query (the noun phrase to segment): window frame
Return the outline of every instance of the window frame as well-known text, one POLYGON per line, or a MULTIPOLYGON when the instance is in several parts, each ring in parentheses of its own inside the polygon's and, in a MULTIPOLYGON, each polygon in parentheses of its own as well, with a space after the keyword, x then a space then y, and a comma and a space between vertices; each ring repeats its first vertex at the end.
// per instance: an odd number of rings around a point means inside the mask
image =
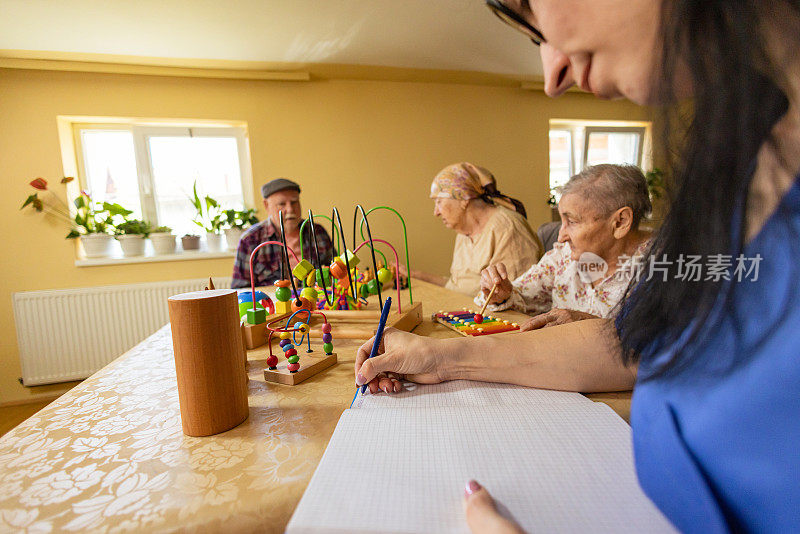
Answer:
POLYGON ((587 126, 583 127, 583 148, 581 166, 581 171, 587 168, 589 146, 591 134, 595 133, 600 134, 633 133, 638 134, 636 161, 634 164, 638 167, 642 168, 645 141, 645 137, 647 133, 647 128, 643 126, 587 126))
MULTIPOLYGON (((575 133, 573 128, 565 127, 551 127, 548 132, 548 155, 549 153, 549 145, 550 133, 555 131, 567 133, 569 146, 568 147, 569 154, 568 155, 568 176, 573 176, 575 173, 575 160, 574 156, 575 150, 575 133)), ((551 190, 554 188, 548 176, 548 181, 551 190)))
POLYGON ((184 125, 172 123, 156 123, 149 121, 141 123, 120 121, 98 122, 92 121, 71 123, 77 174, 77 180, 81 189, 88 190, 88 176, 86 170, 86 154, 81 132, 88 130, 127 131, 132 134, 140 203, 142 212, 142 218, 152 223, 154 227, 159 225, 151 160, 148 139, 153 136, 186 137, 230 137, 236 139, 241 183, 242 199, 245 208, 254 207, 252 167, 250 156, 248 131, 246 125, 236 125, 229 123, 194 125, 184 125))

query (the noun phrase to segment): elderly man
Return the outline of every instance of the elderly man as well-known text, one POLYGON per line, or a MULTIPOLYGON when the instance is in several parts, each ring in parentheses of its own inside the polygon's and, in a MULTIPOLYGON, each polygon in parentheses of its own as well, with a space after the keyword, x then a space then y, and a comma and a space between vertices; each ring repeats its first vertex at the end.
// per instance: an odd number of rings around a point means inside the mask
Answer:
MULTIPOLYGON (((300 185, 290 180, 279 177, 263 185, 261 189, 264 205, 268 215, 267 219, 251 227, 243 235, 239 243, 233 271, 231 288, 250 287, 250 256, 253 250, 264 241, 281 241, 280 230, 279 213, 282 212, 287 245, 300 256, 300 227, 303 223, 300 201, 300 185)), ((273 283, 281 277, 281 247, 274 245, 268 245, 261 248, 254 259, 254 277, 256 286, 265 286, 273 283)), ((332 243, 326 231, 319 224, 313 224, 322 265, 329 264, 332 260, 332 243)), ((303 229, 303 244, 306 258, 314 258, 311 224, 306 224, 303 229)), ((290 253, 289 258, 290 266, 294 267, 296 263, 290 253)))
POLYGON ((489 301, 489 311, 498 311, 510 308, 537 316, 522 325, 521 330, 535 329, 593 317, 608 317, 623 297, 632 277, 637 276, 638 267, 635 259, 644 256, 650 243, 650 235, 638 226, 651 209, 646 181, 640 169, 634 166, 603 164, 590 167, 574 176, 562 187, 559 208, 562 224, 555 247, 546 253, 539 262, 513 281, 505 265, 501 263, 489 266, 481 273, 481 292, 474 301, 482 306, 493 287, 497 286, 489 301))

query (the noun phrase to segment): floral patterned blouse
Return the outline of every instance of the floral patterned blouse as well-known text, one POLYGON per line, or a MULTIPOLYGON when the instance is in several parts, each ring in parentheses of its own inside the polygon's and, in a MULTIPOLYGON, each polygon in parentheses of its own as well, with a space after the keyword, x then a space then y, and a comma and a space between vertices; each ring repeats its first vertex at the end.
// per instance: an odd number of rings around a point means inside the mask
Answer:
MULTIPOLYGON (((572 260, 570 244, 556 242, 553 249, 547 252, 540 261, 512 282, 512 294, 507 300, 499 304, 489 304, 486 309, 493 312, 511 309, 534 315, 546 312, 554 308, 562 308, 580 311, 605 318, 609 316, 616 305, 623 297, 632 276, 631 268, 638 268, 635 261, 629 261, 594 286, 590 281, 584 281, 579 274, 579 261, 572 260)), ((645 240, 636 249, 631 258, 642 258, 650 244, 650 240, 645 240)), ((474 300, 477 305, 482 306, 486 300, 482 292, 474 300)))

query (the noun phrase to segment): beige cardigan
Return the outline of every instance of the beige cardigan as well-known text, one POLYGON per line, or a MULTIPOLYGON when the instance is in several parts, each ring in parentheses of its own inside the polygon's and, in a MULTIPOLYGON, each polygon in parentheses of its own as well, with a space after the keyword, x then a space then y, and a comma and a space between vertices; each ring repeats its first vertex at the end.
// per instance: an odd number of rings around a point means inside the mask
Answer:
POLYGON ((478 293, 480 286, 480 272, 490 264, 504 263, 508 271, 509 279, 514 280, 538 262, 544 250, 539 239, 522 216, 515 212, 498 206, 478 237, 473 240, 462 234, 458 234, 456 238, 449 278, 446 284, 446 288, 473 296, 478 293))

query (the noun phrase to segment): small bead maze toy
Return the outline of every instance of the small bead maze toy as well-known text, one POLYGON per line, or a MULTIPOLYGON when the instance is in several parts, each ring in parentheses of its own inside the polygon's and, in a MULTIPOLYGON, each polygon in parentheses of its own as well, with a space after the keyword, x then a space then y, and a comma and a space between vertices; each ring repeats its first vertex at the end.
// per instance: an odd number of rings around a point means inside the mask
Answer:
POLYGON ((470 309, 464 308, 460 311, 446 312, 440 309, 438 313, 432 315, 432 319, 436 321, 466 337, 471 337, 512 332, 519 330, 519 326, 517 323, 489 316, 484 316, 475 312, 470 309), (480 317, 480 321, 476 319, 480 317))
POLYGON ((337 357, 333 350, 331 326, 323 312, 305 309, 299 309, 290 315, 284 327, 272 327, 283 318, 275 319, 266 325, 269 330, 267 367, 264 371, 265 380, 290 385, 295 385, 329 367, 336 363, 337 357), (313 314, 321 315, 323 321, 321 328, 321 335, 323 356, 316 356, 311 346, 310 320, 313 314), (280 340, 279 344, 287 363, 280 363, 278 357, 273 353, 272 340, 276 333, 280 340), (302 371, 299 362, 298 348, 302 348, 304 341, 307 348, 306 352, 307 357, 302 371), (289 327, 296 315, 306 313, 306 321, 295 322, 289 327), (299 332, 300 340, 296 339, 299 332))
POLYGON ((373 238, 367 217, 373 210, 384 209, 394 212, 402 221, 406 252, 406 265, 410 272, 407 236, 405 222, 397 211, 384 205, 366 211, 358 204, 354 217, 353 248, 348 250, 338 209, 334 206, 332 217, 316 216, 325 218, 332 222, 335 254, 330 266, 322 266, 314 223, 310 228, 314 254, 304 257, 303 230, 306 223, 316 218, 310 209, 308 218, 300 225, 300 257, 286 244, 282 212, 279 216, 281 241, 262 241, 250 254, 251 290, 239 293, 239 303, 244 344, 250 350, 269 344, 268 368, 265 372, 265 379, 293 385, 336 363, 331 343, 333 328, 338 338, 366 340, 372 336, 383 304, 382 290, 384 285, 394 279, 397 290, 397 311, 387 322, 386 326, 409 331, 422 322, 421 303, 413 301, 410 279, 408 283, 409 304, 403 307, 400 297, 400 277, 395 266, 389 267, 386 258, 376 245, 380 244, 389 248, 394 255, 395 265, 400 264, 396 249, 386 240, 373 238), (271 244, 281 247, 281 278, 275 282, 274 302, 268 295, 255 289, 254 264, 258 250, 271 244), (271 340, 281 338, 280 342, 289 363, 277 368, 277 360, 272 351, 271 340), (321 359, 311 354, 310 339, 321 335, 325 356, 321 359), (372 265, 362 269, 357 268, 361 262, 357 254, 364 246, 370 250, 372 265), (295 347, 306 340, 311 365, 301 363, 295 347), (289 326, 297 313, 306 313, 306 321, 289 326), (359 213, 361 217, 361 243, 357 244, 356 231, 359 213), (323 321, 320 327, 314 328, 311 321, 319 316, 323 321), (289 254, 294 259, 295 267, 290 269, 289 254), (368 299, 373 295, 377 296, 377 306, 368 299), (285 326, 273 326, 287 317, 285 326), (376 253, 383 257, 383 263, 377 263, 376 253), (297 332, 301 333, 300 342, 296 340, 297 332), (365 225, 368 237, 364 237, 365 225))

